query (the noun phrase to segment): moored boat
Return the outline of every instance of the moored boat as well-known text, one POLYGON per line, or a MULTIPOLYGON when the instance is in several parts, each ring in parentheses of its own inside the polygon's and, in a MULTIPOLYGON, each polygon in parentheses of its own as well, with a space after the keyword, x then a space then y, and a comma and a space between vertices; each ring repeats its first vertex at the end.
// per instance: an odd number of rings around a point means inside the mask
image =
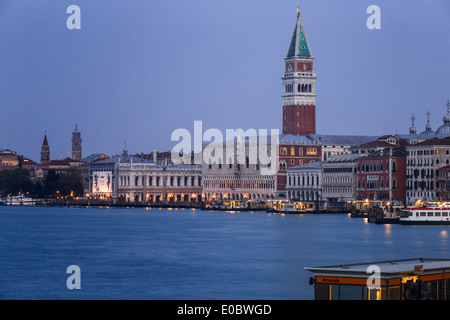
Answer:
POLYGON ((23 196, 24 195, 12 196, 8 195, 4 203, 6 205, 14 205, 21 206, 32 205, 36 205, 36 200, 32 198, 23 196))
POLYGON ((402 213, 399 220, 401 224, 429 225, 443 225, 450 224, 450 203, 444 202, 432 202, 424 203, 418 202, 412 207, 407 207, 402 213))
POLYGON ((287 213, 301 213, 312 212, 313 210, 313 204, 309 203, 300 202, 300 201, 278 200, 272 201, 272 200, 268 202, 267 209, 268 212, 287 213))

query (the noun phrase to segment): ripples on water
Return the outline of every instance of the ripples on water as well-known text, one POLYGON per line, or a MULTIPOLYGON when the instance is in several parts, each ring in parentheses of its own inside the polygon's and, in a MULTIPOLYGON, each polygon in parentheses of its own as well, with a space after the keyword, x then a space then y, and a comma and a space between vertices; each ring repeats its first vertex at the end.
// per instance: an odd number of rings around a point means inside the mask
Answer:
POLYGON ((352 218, 347 215, 284 215, 261 212, 214 212, 188 209, 92 208, 2 207, 0 209, 0 299, 250 299, 313 299, 313 287, 307 284, 311 274, 303 267, 424 257, 433 258, 448 258, 448 226, 412 226, 371 224, 364 219, 352 218), (68 290, 66 286, 68 265, 78 265, 81 269, 81 290, 68 290))

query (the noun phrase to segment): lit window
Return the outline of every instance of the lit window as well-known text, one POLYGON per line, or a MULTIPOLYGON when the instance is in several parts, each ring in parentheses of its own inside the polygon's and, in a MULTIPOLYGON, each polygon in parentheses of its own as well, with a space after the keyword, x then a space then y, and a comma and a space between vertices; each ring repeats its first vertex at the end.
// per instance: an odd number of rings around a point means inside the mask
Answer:
POLYGON ((316 155, 317 153, 317 149, 315 148, 308 148, 307 151, 307 155, 316 155))

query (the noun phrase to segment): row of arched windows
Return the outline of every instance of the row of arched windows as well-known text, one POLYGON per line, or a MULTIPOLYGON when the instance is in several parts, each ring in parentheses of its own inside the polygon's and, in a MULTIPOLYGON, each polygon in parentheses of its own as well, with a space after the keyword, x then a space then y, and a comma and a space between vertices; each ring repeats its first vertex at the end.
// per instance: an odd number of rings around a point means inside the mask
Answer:
POLYGON ((275 179, 272 177, 266 177, 256 176, 244 178, 238 178, 231 176, 221 176, 219 177, 205 177, 203 185, 204 189, 214 189, 218 190, 223 189, 227 190, 246 189, 250 189, 273 190, 275 187, 275 179))
POLYGON ((317 148, 307 148, 307 155, 317 155, 317 148))
MULTIPOLYGON (((192 176, 171 176, 167 178, 167 185, 174 186, 196 186, 194 185, 201 186, 201 176, 196 177, 192 176)), ((167 177, 153 176, 141 176, 139 180, 139 176, 134 176, 134 186, 163 186, 163 181, 162 179, 167 177)), ((121 176, 119 180, 119 186, 131 186, 130 181, 130 176, 121 176)))
MULTIPOLYGON (((387 179, 385 183, 383 179, 379 180, 381 181, 375 180, 367 180, 366 184, 366 180, 362 179, 362 181, 358 179, 357 186, 359 189, 368 190, 375 190, 387 188, 389 187, 388 181, 387 179)), ((397 183, 396 178, 392 179, 392 189, 395 190, 397 189, 397 183)))
POLYGON ((288 93, 292 93, 294 91, 294 87, 293 84, 287 84, 285 87, 285 92, 288 93))
POLYGON ((320 184, 320 180, 319 175, 309 175, 293 176, 289 175, 288 178, 288 185, 291 186, 315 186, 313 185, 319 186, 320 184))
MULTIPOLYGON (((306 93, 311 93, 312 91, 312 85, 310 84, 298 84, 297 91, 297 92, 306 93)), ((292 84, 286 84, 285 87, 285 92, 288 93, 293 93, 294 91, 294 85, 292 84)))
MULTIPOLYGON (((283 155, 287 155, 287 150, 289 150, 285 147, 281 147, 283 148, 280 148, 280 154, 283 155)), ((296 154, 295 149, 296 148, 292 147, 290 149, 290 154, 291 156, 295 156, 296 154)), ((301 146, 298 150, 298 156, 302 156, 303 154, 303 149, 301 146)))
MULTIPOLYGON (((317 155, 317 148, 313 147, 309 147, 311 148, 307 148, 307 155, 317 155)), ((280 154, 283 155, 287 155, 287 150, 289 150, 285 147, 281 147, 283 148, 280 148, 280 154)), ((291 147, 290 151, 290 155, 292 156, 296 156, 295 149, 294 147, 291 147)), ((301 146, 298 150, 298 152, 297 156, 303 156, 303 149, 301 146)))
MULTIPOLYGON (((358 172, 365 173, 378 172, 382 172, 385 170, 387 173, 389 170, 389 162, 386 162, 386 163, 385 167, 382 161, 378 163, 374 163, 358 164, 358 172)), ((392 172, 397 172, 397 165, 395 159, 392 163, 392 172)))
POLYGON ((310 84, 298 84, 298 92, 304 92, 311 93, 312 91, 312 85, 310 84))

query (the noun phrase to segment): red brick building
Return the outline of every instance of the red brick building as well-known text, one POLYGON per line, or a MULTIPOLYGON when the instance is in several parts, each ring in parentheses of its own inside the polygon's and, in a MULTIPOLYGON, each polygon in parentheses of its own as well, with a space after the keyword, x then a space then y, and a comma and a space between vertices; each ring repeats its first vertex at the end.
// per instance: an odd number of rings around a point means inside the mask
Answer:
POLYGON ((437 190, 437 195, 439 200, 446 201, 450 200, 450 165, 448 165, 438 169, 437 190))
POLYGON ((357 187, 358 199, 381 200, 391 201, 395 200, 406 203, 406 151, 404 147, 396 148, 395 147, 382 149, 370 154, 366 157, 362 157, 357 160, 357 187))

